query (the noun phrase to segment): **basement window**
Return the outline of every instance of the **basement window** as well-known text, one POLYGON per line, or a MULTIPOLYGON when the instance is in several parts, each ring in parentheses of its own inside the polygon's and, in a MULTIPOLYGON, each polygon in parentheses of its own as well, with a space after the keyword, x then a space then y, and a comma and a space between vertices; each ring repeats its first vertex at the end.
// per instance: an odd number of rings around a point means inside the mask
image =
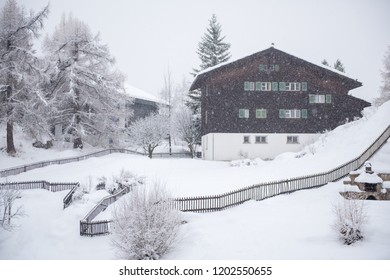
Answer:
POLYGON ((243 143, 246 144, 250 144, 250 136, 247 136, 247 135, 243 137, 243 143))
POLYGON ((266 144, 267 142, 267 136, 255 136, 255 143, 258 144, 266 144))
POLYGON ((298 137, 299 136, 287 136, 287 144, 299 144, 298 137))

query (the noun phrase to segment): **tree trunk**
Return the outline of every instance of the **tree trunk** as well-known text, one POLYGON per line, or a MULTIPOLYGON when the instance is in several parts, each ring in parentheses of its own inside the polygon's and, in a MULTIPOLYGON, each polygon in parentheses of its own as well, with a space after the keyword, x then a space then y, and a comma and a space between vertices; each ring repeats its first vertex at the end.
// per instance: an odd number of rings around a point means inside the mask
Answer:
POLYGON ((151 160, 152 158, 152 156, 153 150, 149 145, 148 150, 148 156, 151 160))
POLYGON ((14 144, 13 129, 13 123, 10 121, 8 121, 7 124, 6 133, 7 131, 7 153, 12 156, 15 155, 16 151, 14 144))
POLYGON ((171 144, 172 140, 171 142, 171 137, 170 133, 168 138, 169 144, 169 155, 172 155, 172 142, 171 144))

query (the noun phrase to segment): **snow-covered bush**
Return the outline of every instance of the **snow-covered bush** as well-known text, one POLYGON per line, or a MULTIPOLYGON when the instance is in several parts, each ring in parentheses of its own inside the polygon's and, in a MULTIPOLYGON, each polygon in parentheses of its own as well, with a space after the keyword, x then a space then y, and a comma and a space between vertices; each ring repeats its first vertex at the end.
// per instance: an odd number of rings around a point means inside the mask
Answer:
POLYGON ((336 219, 334 225, 334 229, 339 233, 340 237, 344 244, 350 245, 362 239, 363 239, 362 227, 366 221, 365 209, 363 200, 343 199, 343 201, 338 204, 334 207, 334 211, 336 219))
POLYGON ((181 222, 180 212, 171 208, 167 202, 170 196, 165 189, 160 183, 155 183, 154 185, 136 188, 131 192, 125 196, 123 200, 118 202, 113 212, 114 229, 113 230, 112 244, 117 251, 117 256, 122 259, 147 260, 154 260, 159 259, 171 249, 177 240, 177 234, 179 226, 181 222))
POLYGON ((122 169, 119 175, 114 175, 110 178, 112 179, 107 179, 104 177, 102 177, 102 180, 106 179, 105 184, 105 189, 111 194, 113 194, 125 188, 126 187, 130 187, 143 184, 144 183, 144 179, 134 174, 129 171, 122 169))

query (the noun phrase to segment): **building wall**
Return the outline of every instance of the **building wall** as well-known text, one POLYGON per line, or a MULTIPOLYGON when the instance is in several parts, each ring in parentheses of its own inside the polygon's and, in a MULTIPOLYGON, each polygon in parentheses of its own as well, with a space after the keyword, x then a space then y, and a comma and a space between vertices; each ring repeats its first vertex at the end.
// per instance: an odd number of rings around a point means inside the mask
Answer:
POLYGON ((286 152, 298 152, 305 146, 317 140, 321 134, 309 134, 287 133, 270 134, 252 133, 210 133, 202 137, 202 149, 203 159, 208 160, 215 160, 228 161, 243 158, 250 158, 273 159, 279 154, 286 152), (287 143, 287 136, 298 136, 298 143, 292 144, 287 143), (255 143, 255 136, 266 136, 266 143, 255 143), (250 143, 244 143, 244 136, 249 136, 250 143))

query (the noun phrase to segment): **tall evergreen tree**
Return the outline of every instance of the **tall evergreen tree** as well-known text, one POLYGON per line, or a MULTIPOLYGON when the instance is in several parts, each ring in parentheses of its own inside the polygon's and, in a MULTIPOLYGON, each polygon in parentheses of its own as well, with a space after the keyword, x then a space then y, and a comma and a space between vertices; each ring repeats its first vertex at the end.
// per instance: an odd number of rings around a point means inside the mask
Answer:
POLYGON ((44 7, 40 12, 27 15, 22 7, 19 6, 15 0, 7 0, 2 8, 0 12, 0 118, 6 123, 7 141, 7 153, 11 155, 16 153, 13 134, 14 124, 18 124, 23 128, 27 130, 34 131, 40 130, 44 125, 44 120, 41 120, 41 116, 37 109, 41 107, 39 103, 45 103, 42 93, 39 86, 42 79, 41 62, 36 56, 32 45, 33 40, 39 36, 43 26, 43 21, 47 16, 49 12, 48 6, 44 7))
POLYGON ((224 42, 225 36, 221 36, 222 30, 221 25, 218 23, 217 18, 214 13, 209 21, 209 26, 206 32, 202 38, 198 45, 197 53, 201 61, 199 68, 201 69, 194 69, 195 74, 201 71, 227 61, 229 60, 231 56, 229 52, 230 44, 224 42))
MULTIPOLYGON (((226 36, 222 36, 222 30, 221 26, 218 22, 215 14, 214 13, 209 21, 209 25, 204 35, 198 45, 197 53, 201 61, 199 69, 193 69, 193 74, 194 76, 201 71, 227 61, 231 58, 231 53, 230 55, 229 49, 231 45, 228 43, 224 42, 226 36)), ((188 97, 186 104, 190 109, 193 113, 194 117, 195 127, 200 131, 201 107, 201 94, 199 90, 189 92, 188 97)))

